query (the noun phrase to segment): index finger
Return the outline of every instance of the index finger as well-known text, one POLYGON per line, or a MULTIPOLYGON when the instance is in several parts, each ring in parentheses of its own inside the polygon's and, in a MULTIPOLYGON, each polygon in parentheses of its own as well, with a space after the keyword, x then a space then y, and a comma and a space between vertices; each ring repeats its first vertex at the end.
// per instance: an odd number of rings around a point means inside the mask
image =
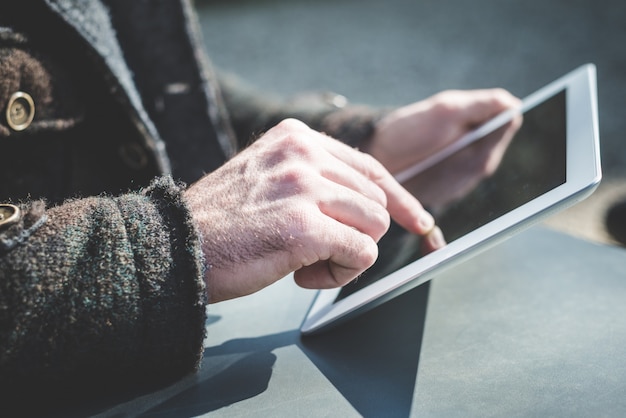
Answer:
POLYGON ((332 155, 348 165, 382 189, 388 199, 386 208, 392 218, 399 224, 409 231, 421 235, 425 235, 433 229, 435 222, 431 214, 426 211, 418 200, 401 185, 395 179, 380 162, 370 155, 354 149, 343 143, 325 135, 319 133, 322 146, 332 155))

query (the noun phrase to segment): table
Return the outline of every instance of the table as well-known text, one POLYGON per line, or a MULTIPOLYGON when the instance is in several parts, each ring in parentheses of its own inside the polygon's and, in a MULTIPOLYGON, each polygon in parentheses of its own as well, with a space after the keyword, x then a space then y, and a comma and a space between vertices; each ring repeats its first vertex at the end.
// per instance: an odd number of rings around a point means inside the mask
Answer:
POLYGON ((301 339, 298 329, 315 293, 299 288, 288 278, 250 297, 211 306, 208 312, 206 350, 202 369, 197 374, 170 387, 112 408, 107 414, 127 412, 157 417, 208 416, 334 417, 481 416, 626 416, 626 252, 622 248, 593 244, 538 225, 445 272, 437 278, 325 334, 301 339))

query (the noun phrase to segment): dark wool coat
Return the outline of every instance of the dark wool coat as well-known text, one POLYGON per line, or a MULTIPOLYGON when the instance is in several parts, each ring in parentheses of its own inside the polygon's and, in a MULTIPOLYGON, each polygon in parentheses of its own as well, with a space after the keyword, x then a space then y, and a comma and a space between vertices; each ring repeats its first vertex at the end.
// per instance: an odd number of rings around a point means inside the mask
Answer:
POLYGON ((184 186, 215 169, 252 138, 286 117, 297 117, 316 129, 355 144, 370 135, 377 112, 361 107, 336 108, 332 95, 319 94, 288 101, 271 100, 226 77, 218 79, 203 56, 192 8, 186 1, 110 0, 94 1, 42 0, 2 2, 0 13, 0 393, 55 393, 55 399, 75 399, 78 387, 85 393, 105 393, 113 387, 168 382, 194 370, 200 362, 204 332, 206 295, 198 237, 181 196, 184 186))

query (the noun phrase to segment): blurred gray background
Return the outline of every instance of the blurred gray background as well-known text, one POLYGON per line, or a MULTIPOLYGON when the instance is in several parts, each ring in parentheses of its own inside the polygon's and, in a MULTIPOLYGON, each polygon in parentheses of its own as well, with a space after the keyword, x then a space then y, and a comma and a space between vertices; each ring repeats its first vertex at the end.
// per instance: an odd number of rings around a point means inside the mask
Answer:
POLYGON ((618 0, 318 0, 196 0, 207 51, 214 65, 237 74, 258 87, 284 95, 310 90, 329 90, 345 95, 352 102, 381 106, 406 104, 449 88, 461 89, 503 87, 522 97, 582 64, 592 62, 597 65, 601 146, 604 178, 599 190, 587 200, 549 219, 546 224, 584 238, 605 243, 613 243, 604 226, 604 215, 610 205, 626 197, 626 2, 618 0))

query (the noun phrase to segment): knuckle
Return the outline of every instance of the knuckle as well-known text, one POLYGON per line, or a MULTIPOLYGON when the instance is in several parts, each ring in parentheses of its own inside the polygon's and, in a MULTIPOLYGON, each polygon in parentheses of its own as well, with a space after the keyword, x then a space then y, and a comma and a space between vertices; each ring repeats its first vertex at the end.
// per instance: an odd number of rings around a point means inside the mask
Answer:
POLYGON ((369 171, 376 172, 374 173, 384 170, 384 169, 381 163, 371 155, 366 153, 362 153, 362 155, 364 159, 364 163, 369 169, 369 171))
POLYGON ((510 102, 511 100, 515 99, 513 95, 507 90, 503 88, 497 87, 499 88, 493 88, 492 90, 494 97, 502 101, 510 102))
POLYGON ((278 123, 276 127, 282 130, 289 131, 299 131, 309 129, 307 125, 303 122, 297 119, 293 118, 287 118, 278 123))
POLYGON ((459 96, 461 93, 455 90, 448 90, 434 96, 432 103, 431 110, 436 117, 442 117, 454 113, 459 109, 460 105, 459 96))
POLYGON ((292 131, 285 131, 268 143, 264 151, 265 155, 265 161, 264 166, 268 168, 282 168, 287 171, 294 170, 296 166, 304 167, 310 165, 314 160, 316 155, 311 142, 307 140, 305 133, 300 133, 292 131))
POLYGON ((378 257, 378 247, 375 241, 369 239, 364 242, 363 247, 359 250, 357 255, 358 265, 364 270, 370 267, 374 264, 378 257))
POLYGON ((385 234, 389 228, 391 223, 391 218, 389 212, 383 207, 378 204, 373 203, 370 207, 367 213, 367 218, 362 227, 362 232, 368 235, 377 242, 385 234))
POLYGON ((276 193, 270 198, 277 199, 289 196, 294 196, 307 194, 311 190, 313 181, 310 171, 304 166, 293 161, 288 163, 284 162, 275 168, 269 179, 269 181, 276 193))
POLYGON ((310 155, 311 152, 309 143, 303 135, 299 133, 290 132, 281 137, 278 143, 279 148, 278 151, 287 154, 285 155, 296 156, 302 158, 310 155))
POLYGON ((507 90, 503 88, 494 88, 490 90, 491 96, 491 104, 494 108, 507 109, 505 108, 520 106, 521 104, 521 100, 513 95, 507 90))
POLYGON ((373 180, 379 180, 385 177, 387 172, 383 165, 375 158, 369 154, 365 153, 362 153, 362 163, 363 169, 367 177, 373 180))
POLYGON ((310 161, 314 154, 313 147, 314 142, 310 141, 307 136, 309 134, 301 131, 287 130, 276 140, 274 152, 283 157, 283 160, 291 159, 295 159, 299 161, 310 161))
POLYGON ((368 197, 373 199, 383 207, 387 207, 387 196, 384 190, 381 189, 378 185, 384 181, 385 177, 389 175, 385 167, 377 160, 372 156, 368 154, 363 154, 364 157, 362 163, 362 167, 363 173, 367 179, 373 183, 373 187, 369 188, 372 195, 368 197))
POLYGON ((492 90, 495 96, 502 98, 510 98, 512 97, 510 93, 505 89, 504 88, 496 87, 497 88, 493 88, 492 90))
POLYGON ((378 211, 378 218, 376 223, 377 231, 377 240, 381 238, 388 230, 391 224, 391 219, 390 215, 385 209, 378 211))

